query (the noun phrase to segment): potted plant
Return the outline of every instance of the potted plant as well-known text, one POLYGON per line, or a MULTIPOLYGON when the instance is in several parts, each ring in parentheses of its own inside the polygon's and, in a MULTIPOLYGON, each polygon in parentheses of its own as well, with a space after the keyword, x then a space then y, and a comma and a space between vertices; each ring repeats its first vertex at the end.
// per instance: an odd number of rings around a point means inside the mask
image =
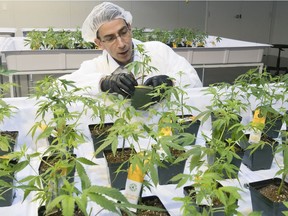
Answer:
POLYGON ((94 43, 85 42, 81 36, 81 31, 78 27, 75 31, 70 31, 64 30, 60 31, 56 31, 51 27, 49 27, 47 31, 43 31, 33 30, 27 33, 27 34, 24 40, 25 42, 25 46, 29 46, 32 50, 37 50, 44 49, 42 50, 61 49, 92 49, 96 48, 94 43))
MULTIPOLYGON (((6 118, 10 118, 15 112, 18 108, 9 104, 5 101, 3 99, 9 88, 14 86, 13 84, 7 83, 3 83, 1 84, 0 85, 0 123, 3 123, 6 118)), ((0 156, 1 156, 13 151, 14 149, 15 144, 17 140, 18 135, 19 131, 0 131, 0 156)), ((0 67, 0 75, 3 76, 7 76, 11 73, 13 73, 13 71, 8 71, 0 67)))
MULTIPOLYGON (((237 85, 241 91, 245 92, 247 101, 252 100, 256 101, 254 109, 252 107, 253 113, 253 117, 252 122, 256 118, 258 122, 254 121, 253 134, 258 132, 257 141, 259 141, 262 133, 272 138, 278 138, 279 134, 282 124, 283 114, 279 113, 274 106, 276 102, 282 101, 282 107, 284 107, 283 102, 284 104, 285 97, 282 91, 286 89, 284 81, 283 83, 280 77, 274 77, 265 70, 261 73, 257 73, 255 69, 252 69, 241 75, 235 80, 235 85, 237 85)), ((282 111, 281 106, 278 110, 282 111)))
POLYGON ((153 87, 144 85, 144 80, 146 76, 154 71, 158 71, 156 70, 158 69, 150 65, 151 61, 151 58, 147 53, 143 44, 138 44, 135 49, 139 54, 139 56, 137 56, 141 59, 132 62, 127 65, 126 66, 128 70, 129 71, 133 73, 136 79, 140 79, 140 84, 137 86, 135 86, 135 90, 132 96, 131 97, 131 105, 137 109, 147 109, 150 105, 154 103, 152 98, 150 94, 153 90, 153 87))
MULTIPOLYGON (((189 85, 185 86, 181 86, 181 78, 184 72, 180 71, 178 73, 180 78, 180 82, 179 86, 169 86, 161 85, 155 88, 153 95, 156 98, 160 98, 160 101, 164 99, 164 102, 160 104, 162 110, 163 116, 160 118, 165 118, 166 123, 168 121, 177 123, 178 127, 174 126, 172 133, 176 133, 181 132, 193 134, 195 137, 191 143, 191 145, 195 144, 196 139, 201 122, 193 113, 200 112, 200 110, 186 103, 188 99, 188 94, 185 89, 189 88, 189 85), (165 110, 169 110, 169 112, 165 112, 165 110)), ((161 112, 159 115, 162 116, 161 112)))
MULTIPOLYGON (((180 180, 177 186, 179 188, 183 186, 184 197, 174 197, 173 200, 183 202, 181 209, 182 215, 233 215, 237 214, 238 203, 238 199, 240 199, 239 188, 235 186, 226 186, 221 184, 220 182, 223 178, 222 174, 214 167, 218 165, 221 166, 223 162, 220 160, 216 160, 214 164, 210 165, 205 159, 207 156, 207 149, 205 146, 195 145, 192 149, 188 150, 191 156, 189 165, 190 164, 188 173, 180 174, 174 178, 180 180)), ((226 163, 231 168, 229 169, 233 169, 233 165, 226 163)))
POLYGON ((285 131, 281 131, 282 141, 278 143, 278 145, 273 148, 273 153, 280 153, 283 157, 283 161, 278 161, 274 158, 278 167, 278 171, 275 173, 275 177, 263 180, 252 182, 249 183, 249 188, 251 196, 253 211, 262 211, 264 215, 281 215, 286 213, 288 208, 287 206, 288 196, 288 185, 286 179, 288 172, 288 138, 287 140, 288 135, 287 130, 283 130, 285 131))
POLYGON ((225 177, 236 178, 240 167, 244 152, 242 147, 239 144, 245 135, 244 133, 247 127, 241 123, 242 118, 241 113, 247 110, 248 105, 241 100, 241 93, 237 87, 238 86, 222 83, 212 86, 211 86, 204 90, 207 95, 212 95, 211 101, 211 105, 207 106, 205 110, 199 114, 199 117, 203 118, 202 121, 207 121, 210 117, 211 121, 211 134, 203 134, 206 141, 208 162, 212 166, 216 169, 225 177), (217 163, 215 167, 213 164, 217 159, 221 164, 217 163))
POLYGON ((28 165, 28 161, 24 160, 22 160, 22 156, 24 155, 26 151, 26 147, 22 147, 20 151, 14 151, 0 156, 0 207, 9 206, 11 206, 15 197, 15 188, 17 188, 16 183, 16 179, 15 175, 22 170, 28 165))
MULTIPOLYGON (((121 104, 119 99, 118 98, 111 94, 105 93, 101 93, 95 98, 95 102, 92 107, 91 105, 89 109, 92 109, 92 114, 91 119, 95 119, 95 123, 90 124, 88 125, 89 131, 90 132, 95 152, 96 152, 98 148, 102 146, 108 135, 112 126, 113 126, 114 122, 113 118, 119 113, 122 106, 127 102, 124 98, 121 104)), ((97 152, 96 157, 97 158, 103 158, 103 150, 106 150, 111 149, 111 145, 106 145, 105 148, 100 151, 97 152)))
POLYGON ((106 158, 109 173, 109 177, 111 186, 122 190, 125 188, 125 184, 127 177, 127 172, 130 165, 130 159, 136 152, 135 148, 139 142, 139 138, 143 136, 143 130, 139 121, 131 121, 134 116, 133 113, 137 115, 134 108, 130 107, 126 107, 122 114, 114 121, 113 126, 109 129, 109 133, 107 137, 104 141, 102 145, 97 149, 96 154, 109 146, 110 149, 103 150, 105 160, 106 158))
POLYGON ((36 141, 54 135, 54 140, 44 151, 25 156, 33 169, 34 173, 19 181, 23 184, 19 188, 24 189, 24 201, 31 192, 35 192, 36 194, 33 200, 39 202, 39 215, 44 207, 45 214, 73 215, 77 211, 81 211, 83 215, 88 215, 89 209, 87 209, 88 200, 95 202, 104 208, 118 213, 118 208, 125 208, 125 203, 130 204, 120 192, 110 188, 94 185, 92 186, 88 175, 84 166, 89 166, 96 165, 94 162, 84 157, 77 157, 71 150, 71 148, 77 148, 81 143, 85 142, 85 137, 77 128, 80 118, 91 109, 94 111, 98 108, 95 104, 95 99, 81 95, 87 88, 77 88, 71 81, 52 78, 53 77, 47 77, 38 82, 35 88, 35 93, 30 97, 39 99, 36 104, 38 107, 36 114, 37 120, 30 130, 33 138, 36 136, 36 141), (75 170, 80 178, 81 189, 76 187, 74 175, 75 170), (34 167, 31 160, 35 158, 40 160, 39 167, 34 167), (78 105, 79 109, 73 111, 72 107, 78 105), (40 134, 35 132, 41 128, 40 134), (108 199, 113 197, 113 201, 108 199), (121 204, 116 204, 121 201, 121 204))

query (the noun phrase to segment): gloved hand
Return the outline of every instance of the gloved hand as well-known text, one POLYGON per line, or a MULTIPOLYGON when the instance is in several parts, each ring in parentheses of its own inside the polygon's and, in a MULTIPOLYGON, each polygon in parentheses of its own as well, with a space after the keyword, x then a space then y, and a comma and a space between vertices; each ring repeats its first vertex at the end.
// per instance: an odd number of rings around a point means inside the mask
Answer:
POLYGON ((157 75, 159 76, 154 76, 147 79, 144 83, 144 85, 148 86, 152 86, 155 87, 160 85, 164 83, 166 83, 166 86, 173 86, 173 83, 171 79, 166 75, 157 75))
POLYGON ((124 97, 131 96, 135 90, 135 86, 139 85, 132 74, 124 73, 120 73, 118 74, 113 74, 105 77, 102 81, 100 85, 101 90, 106 92, 107 91, 110 93, 117 93, 123 95, 124 97))
MULTIPOLYGON (((159 76, 154 76, 147 79, 144 83, 144 85, 148 86, 152 86, 154 87, 164 84, 162 83, 166 83, 166 86, 173 86, 173 83, 171 79, 166 75, 157 75, 159 76)), ((161 96, 156 96, 151 99, 154 101, 160 102, 159 101, 161 100, 161 96)), ((164 93, 164 89, 161 89, 160 93, 162 94, 164 93)))

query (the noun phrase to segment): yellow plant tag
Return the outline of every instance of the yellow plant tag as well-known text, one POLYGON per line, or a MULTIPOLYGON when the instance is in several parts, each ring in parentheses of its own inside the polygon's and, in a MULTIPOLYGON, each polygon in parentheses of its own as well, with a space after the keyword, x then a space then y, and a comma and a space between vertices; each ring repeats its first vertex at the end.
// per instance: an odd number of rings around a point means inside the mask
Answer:
POLYGON ((144 177, 145 175, 137 165, 136 165, 133 170, 132 166, 131 164, 128 170, 128 174, 127 178, 134 181, 139 182, 143 183, 142 182, 144 181, 144 177))
MULTIPOLYGON (((264 126, 266 118, 265 117, 265 116, 260 117, 260 109, 256 109, 254 113, 253 119, 252 122, 252 126, 256 126, 254 127, 260 126, 264 126)), ((261 130, 260 130, 257 128, 253 130, 249 137, 249 143, 258 143, 261 139, 261 134, 262 136, 261 130)))
MULTIPOLYGON (((137 165, 133 169, 131 164, 128 170, 128 174, 125 187, 125 196, 130 203, 134 204, 138 204, 139 197, 142 189, 142 185, 144 180, 144 177, 145 175, 137 165)), ((137 210, 138 209, 132 208, 131 207, 130 211, 136 212, 137 210)))
POLYGON ((254 113, 253 119, 252 121, 252 125, 265 124, 265 120, 266 120, 265 116, 260 117, 260 109, 256 109, 254 113))

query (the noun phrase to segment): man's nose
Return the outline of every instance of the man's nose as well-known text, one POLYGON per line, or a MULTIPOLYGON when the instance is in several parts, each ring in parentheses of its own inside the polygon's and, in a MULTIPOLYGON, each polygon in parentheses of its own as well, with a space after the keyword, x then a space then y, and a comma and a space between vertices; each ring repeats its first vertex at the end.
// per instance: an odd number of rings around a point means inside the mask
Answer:
POLYGON ((117 42, 119 47, 121 47, 125 46, 125 43, 124 45, 123 40, 121 36, 119 35, 117 35, 116 38, 116 42, 117 42))

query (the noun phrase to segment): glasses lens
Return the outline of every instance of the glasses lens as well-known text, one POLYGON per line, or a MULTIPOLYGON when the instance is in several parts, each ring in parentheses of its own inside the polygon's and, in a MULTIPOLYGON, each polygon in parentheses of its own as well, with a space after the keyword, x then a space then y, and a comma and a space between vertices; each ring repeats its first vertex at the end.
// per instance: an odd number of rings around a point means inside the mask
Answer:
POLYGON ((118 35, 113 35, 104 37, 104 40, 101 42, 107 42, 105 43, 111 44, 116 43, 114 42, 118 39, 116 38, 119 37, 122 39, 126 39, 130 36, 129 32, 130 34, 129 28, 126 26, 122 28, 118 33, 118 35))

